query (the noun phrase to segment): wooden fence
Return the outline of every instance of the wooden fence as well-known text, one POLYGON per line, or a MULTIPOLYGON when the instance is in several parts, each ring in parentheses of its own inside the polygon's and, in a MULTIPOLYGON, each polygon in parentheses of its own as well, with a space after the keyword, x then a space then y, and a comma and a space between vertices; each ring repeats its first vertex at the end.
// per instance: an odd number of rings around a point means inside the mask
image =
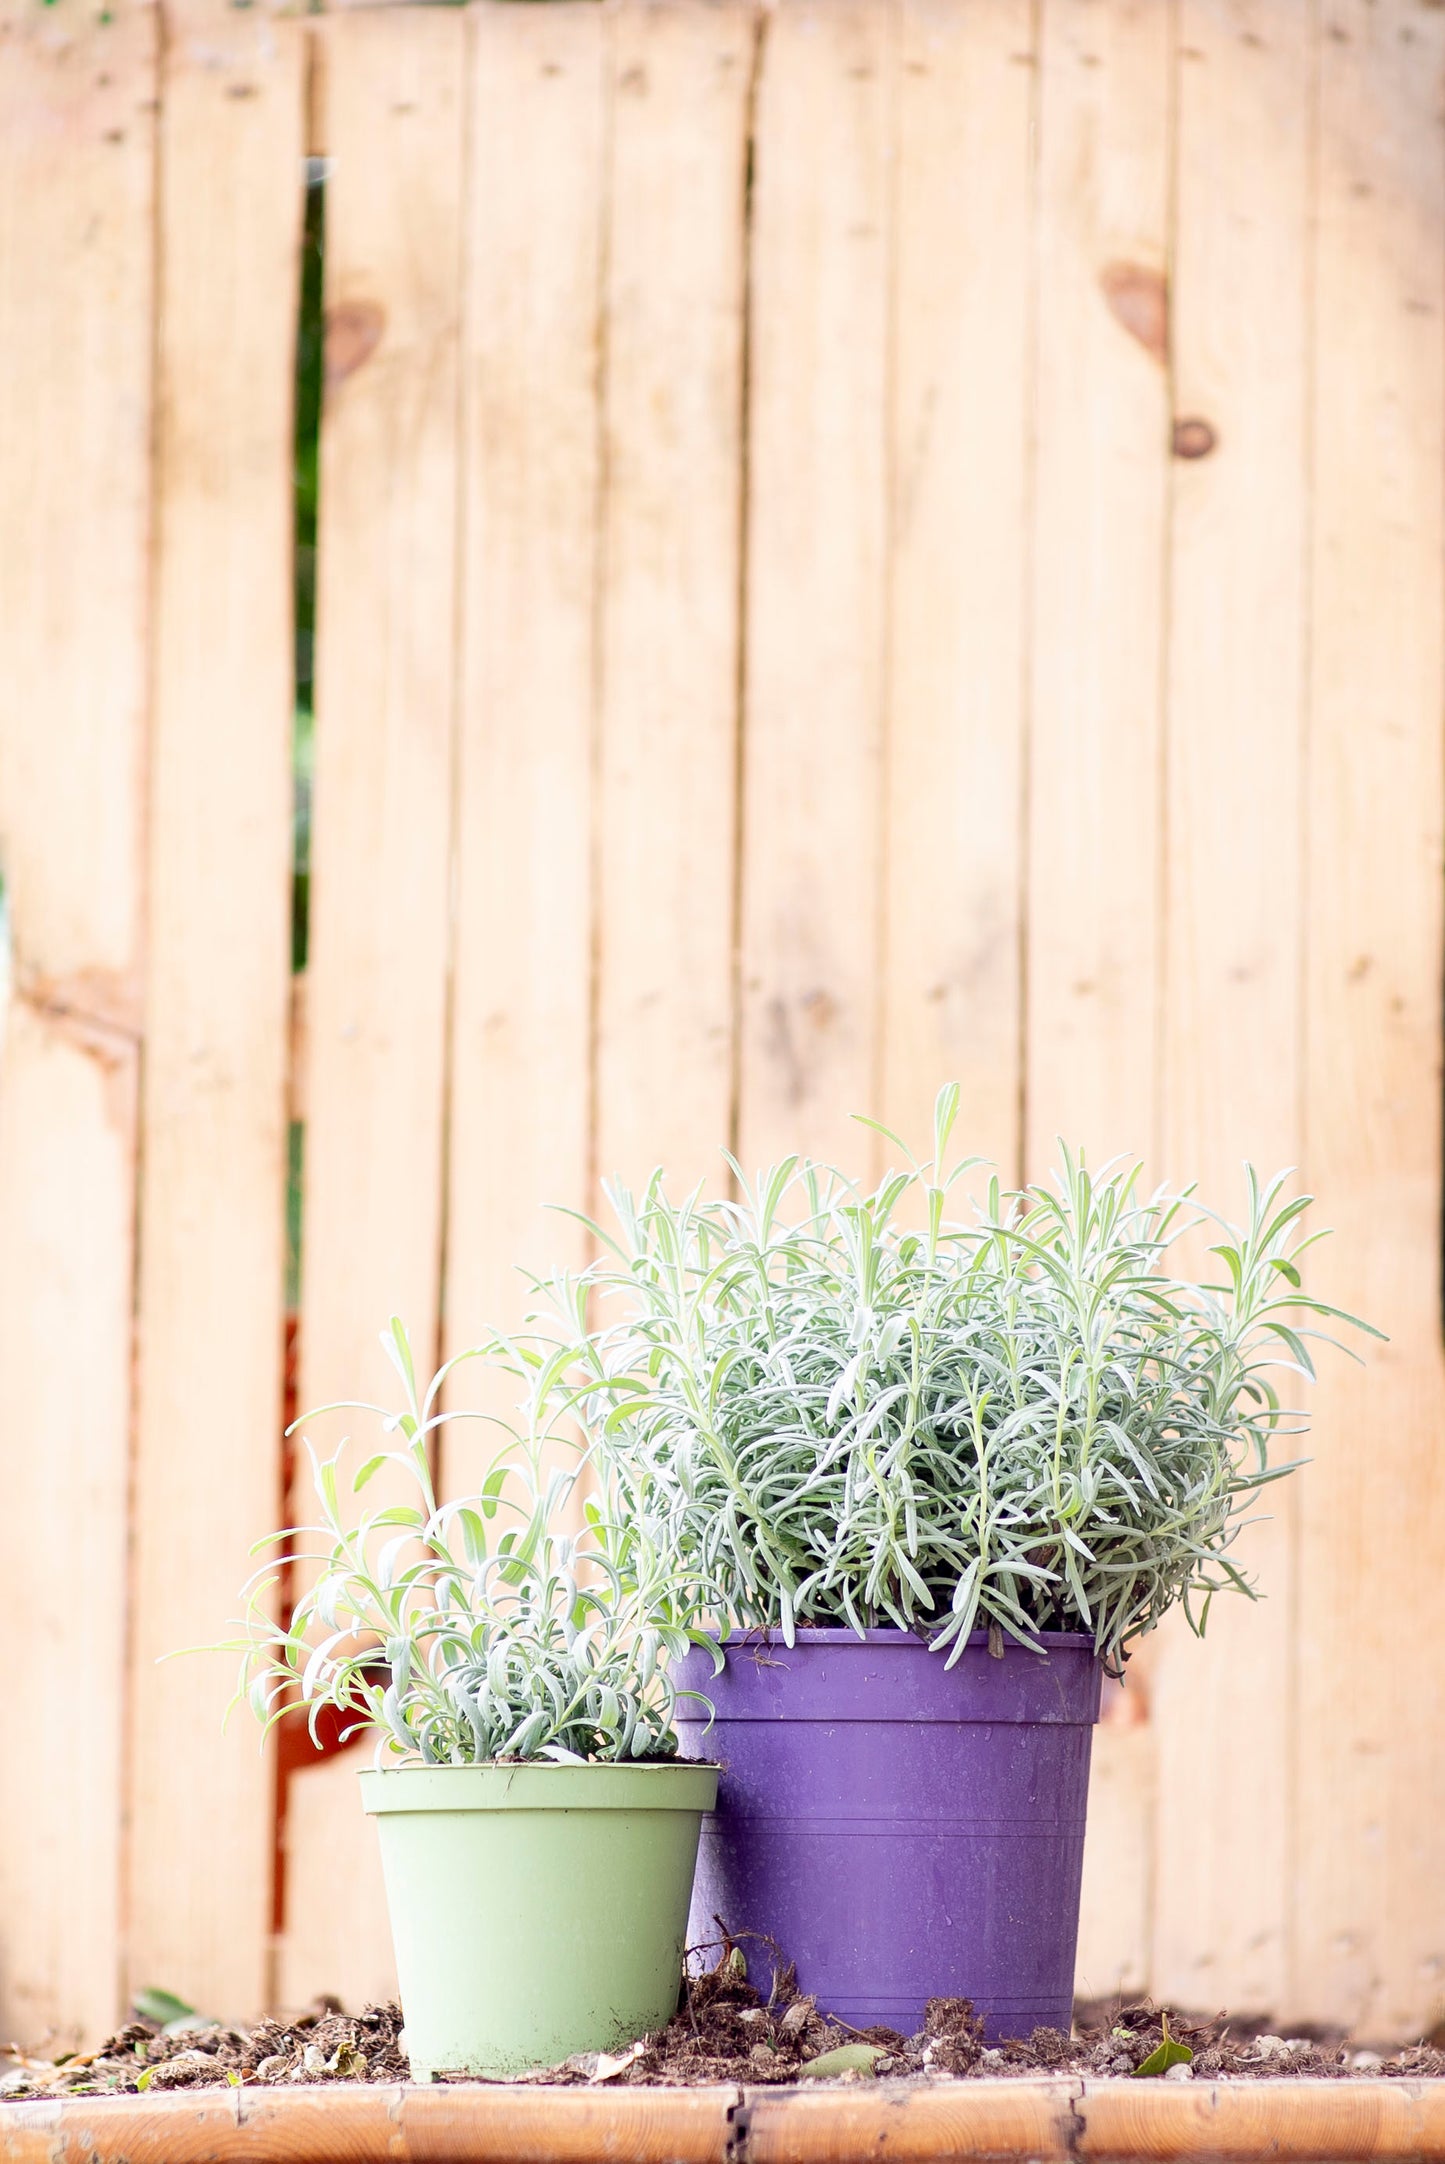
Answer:
POLYGON ((1445 421, 1445 13, 1409 0, 605 0, 287 17, 239 0, 3 0, 0 86, 0 831, 14 954, 0 1089, 0 1567, 8 1624, 0 1814, 0 2027, 98 2031, 138 1981, 225 2011, 386 1986, 390 1965, 370 1840, 344 1759, 289 1781, 285 1912, 273 1918, 274 1770, 243 1723, 217 1736, 226 1673, 156 1655, 215 1633, 280 1495, 288 1123, 305 1117, 301 1399, 379 1386, 374 1330, 393 1308, 449 1348, 518 1306, 511 1263, 566 1258, 577 1236, 539 1211, 662 1158, 682 1177, 801 1145, 865 1161, 856 1108, 919 1132, 940 1079, 962 1078, 969 1140, 1014 1174, 1046 1167, 1057 1131, 1235 1196, 1240 1158, 1301 1165, 1336 1230, 1320 1280, 1392 1334, 1359 1372, 1336 1362, 1319 1392, 1313 1464, 1250 1539, 1268 1604, 1216 1615, 1206 1647, 1162 1631, 1099 1735, 1080 1982, 1404 2032, 1445 2003, 1445 1483, 1439 1478, 1445 421), (323 422, 312 907, 305 1033, 291 1027, 292 399, 305 154, 325 155, 328 379, 323 422))

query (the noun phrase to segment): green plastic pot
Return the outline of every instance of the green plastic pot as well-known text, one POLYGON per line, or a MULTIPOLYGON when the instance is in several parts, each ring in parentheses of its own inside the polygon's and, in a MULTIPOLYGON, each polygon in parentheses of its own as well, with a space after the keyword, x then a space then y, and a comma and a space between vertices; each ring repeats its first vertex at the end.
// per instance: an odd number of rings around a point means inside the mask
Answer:
POLYGON ((452 2072, 507 2076, 587 2051, 608 2051, 664 2024, 675 2012, 701 1819, 716 1801, 717 1768, 687 1764, 527 1764, 460 1767, 409 1766, 361 1773, 363 1807, 377 1819, 412 2078, 452 2072))

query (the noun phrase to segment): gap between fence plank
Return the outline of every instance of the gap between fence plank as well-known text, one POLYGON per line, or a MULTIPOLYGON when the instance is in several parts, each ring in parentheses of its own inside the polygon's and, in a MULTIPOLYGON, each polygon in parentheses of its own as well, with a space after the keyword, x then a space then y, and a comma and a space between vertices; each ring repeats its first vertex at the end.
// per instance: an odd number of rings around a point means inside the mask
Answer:
MULTIPOLYGON (((393 1313, 409 1327, 417 1368, 430 1371, 438 1336, 450 883, 460 252, 466 20, 457 10, 357 10, 315 26, 324 61, 326 355, 319 509, 316 692, 299 1404, 304 1409, 348 1398, 398 1405, 399 1382, 377 1339, 393 1313)), ((355 1771, 365 1752, 292 1775, 287 1825, 286 1920, 279 1975, 280 2002, 294 2006, 343 1987, 352 2003, 394 1995, 395 1980, 374 1829, 361 1813, 355 1771)), ((307 1424, 306 1437, 323 1456, 355 1436, 350 1467, 388 1442, 364 1416, 338 1413, 307 1424)), ((365 1492, 367 1509, 415 1499, 414 1489, 382 1473, 365 1492)), ((308 1460, 301 1453, 292 1523, 315 1515, 308 1460)))

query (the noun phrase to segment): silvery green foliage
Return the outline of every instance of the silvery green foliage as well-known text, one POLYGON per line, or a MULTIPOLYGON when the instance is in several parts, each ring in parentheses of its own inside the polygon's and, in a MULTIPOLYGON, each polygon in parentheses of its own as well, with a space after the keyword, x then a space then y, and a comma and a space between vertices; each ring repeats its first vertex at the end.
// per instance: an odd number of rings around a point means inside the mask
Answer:
POLYGON ((1137 1167, 1092 1171, 1066 1150, 1056 1185, 988 1196, 957 1223, 944 1214, 970 1162, 945 1169, 957 1090, 938 1099, 934 1157, 864 1193, 834 1168, 790 1159, 749 1183, 735 1164, 738 1200, 670 1200, 658 1175, 640 1198, 611 1191, 619 1228, 590 1272, 549 1287, 592 1384, 587 1406, 608 1468, 653 1551, 669 1553, 697 1588, 714 1586, 733 1625, 777 1627, 789 1642, 798 1623, 915 1628, 955 1658, 972 1630, 991 1625, 1025 1642, 1040 1629, 1087 1630, 1111 1666, 1177 1602, 1201 1631, 1215 1590, 1251 1588, 1227 1553, 1258 1490, 1288 1470, 1271 1453, 1303 1425, 1276 1396, 1284 1371, 1313 1375, 1308 1340, 1339 1314, 1303 1292, 1297 1265, 1306 1197, 1286 1198, 1283 1177, 1262 1187, 1247 1168, 1247 1218, 1238 1229, 1193 1208, 1187 1196, 1139 1196, 1137 1167), (1210 1226, 1216 1281, 1195 1284, 1167 1274, 1167 1251, 1182 1229, 1210 1226))
POLYGON ((420 1394, 405 1331, 395 1319, 382 1341, 401 1377, 406 1403, 400 1412, 362 1406, 396 1442, 367 1457, 343 1486, 343 1451, 323 1460, 311 1452, 320 1522, 276 1535, 312 1568, 290 1618, 274 1619, 278 1572, 272 1563, 248 1584, 240 1691, 267 1727, 299 1700, 316 1717, 328 1706, 376 1731, 379 1759, 463 1764, 502 1759, 617 1760, 673 1756, 675 1694, 665 1662, 699 1636, 679 1601, 679 1577, 619 1515, 605 1476, 591 1476, 556 1365, 501 1342, 461 1358, 483 1360, 522 1379, 525 1403, 496 1456, 478 1495, 438 1503, 431 1462, 436 1434, 452 1415, 438 1409, 448 1366, 420 1394), (411 1498, 368 1509, 358 1499, 388 1465, 411 1498), (580 1516, 580 1533, 561 1529, 580 1516))

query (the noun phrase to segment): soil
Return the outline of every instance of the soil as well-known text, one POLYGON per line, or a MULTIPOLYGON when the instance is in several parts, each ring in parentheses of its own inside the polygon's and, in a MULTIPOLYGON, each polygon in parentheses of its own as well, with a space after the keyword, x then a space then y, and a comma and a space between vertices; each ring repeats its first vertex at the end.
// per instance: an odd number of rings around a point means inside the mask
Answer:
MULTIPOLYGON (((768 2000, 747 1979, 744 1948, 728 1941, 712 1967, 690 1979, 682 2008, 666 2028, 614 2054, 587 2054, 523 2078, 530 2085, 690 2086, 716 2083, 770 2085, 811 2079, 807 2065, 845 2046, 872 2045, 879 2053, 866 2073, 858 2067, 819 2079, 866 2080, 1132 2076, 1163 2040, 1164 2010, 1152 2003, 1099 2002, 1078 2008, 1072 2034, 1038 2028, 1030 2038, 987 2047, 968 2000, 931 1999, 922 2032, 910 2039, 884 2028, 854 2030, 821 2014, 812 1998, 798 1994, 786 1969, 768 2000)), ((14 2067, 0 2082, 0 2097, 11 2100, 109 2092, 150 2094, 211 2085, 406 2081, 408 2074, 399 2008, 389 2004, 350 2017, 326 1998, 293 2022, 267 2020, 248 2030, 197 2020, 163 2028, 135 2019, 93 2053, 53 2061, 13 2051, 14 2067)), ((1170 2036, 1193 2050, 1192 2064, 1166 2079, 1445 2078, 1445 2032, 1401 2049, 1361 2050, 1333 2031, 1283 2038, 1258 2019, 1205 2018, 1168 2011, 1170 2036)))

